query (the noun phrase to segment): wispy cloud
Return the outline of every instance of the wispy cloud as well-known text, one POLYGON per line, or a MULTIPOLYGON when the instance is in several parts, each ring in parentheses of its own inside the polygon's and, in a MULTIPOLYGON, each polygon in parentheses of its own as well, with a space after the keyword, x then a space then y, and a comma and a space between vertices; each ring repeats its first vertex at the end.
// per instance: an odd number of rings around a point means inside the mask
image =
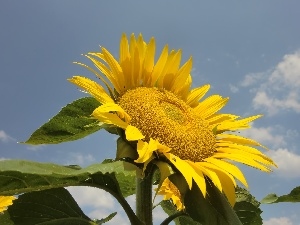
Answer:
POLYGON ((0 161, 8 160, 8 158, 0 157, 0 161))
POLYGON ((285 217, 274 218, 276 217, 272 218, 271 218, 267 220, 264 220, 263 223, 265 225, 294 225, 292 221, 289 218, 285 217))
POLYGON ((229 88, 232 93, 237 93, 239 90, 240 89, 236 86, 232 84, 229 84, 229 88))
POLYGON ((292 152, 285 148, 280 148, 276 150, 271 150, 267 153, 273 160, 277 165, 279 167, 274 170, 274 174, 280 177, 285 178, 299 178, 300 176, 300 172, 299 168, 300 162, 300 155, 296 154, 297 153, 292 152))
POLYGON ((271 149, 263 152, 266 154, 277 164, 278 168, 274 169, 274 175, 283 178, 300 178, 300 170, 298 169, 300 164, 300 155, 292 151, 291 150, 292 146, 289 142, 293 140, 298 139, 299 135, 298 131, 292 130, 286 130, 279 126, 258 127, 252 126, 252 128, 241 132, 242 135, 258 141, 262 144, 271 149))
POLYGON ((6 142, 15 141, 15 139, 8 135, 4 130, 0 130, 0 140, 1 142, 5 142, 6 144, 6 142))
POLYGON ((246 87, 251 86, 262 80, 266 79, 268 74, 268 72, 260 72, 256 73, 253 73, 247 74, 242 82, 240 82, 239 86, 246 87))
POLYGON ((29 150, 33 151, 37 151, 42 149, 45 148, 46 145, 42 144, 43 145, 28 145, 26 148, 29 150))
POLYGON ((277 114, 281 110, 290 110, 300 114, 300 49, 292 54, 288 54, 283 57, 282 61, 277 64, 274 68, 264 72, 255 73, 247 74, 242 82, 240 82, 239 86, 244 87, 252 87, 251 91, 255 93, 253 100, 253 104, 254 108, 258 109, 262 109, 266 111, 269 115, 273 115, 277 114), (253 87, 255 85, 259 86, 257 88, 253 87))
POLYGON ((79 205, 83 209, 87 208, 87 214, 90 218, 95 219, 101 219, 106 217, 112 213, 117 211, 117 215, 110 221, 105 224, 109 225, 117 224, 120 225, 125 225, 129 224, 129 220, 124 214, 122 208, 118 204, 116 200, 108 193, 103 190, 95 188, 89 187, 67 187, 68 190, 74 198, 79 205))
POLYGON ((257 141, 264 145, 268 146, 268 148, 276 149, 277 148, 281 147, 285 147, 287 143, 286 144, 286 139, 292 139, 298 136, 298 135, 297 131, 292 130, 288 130, 286 131, 282 128, 279 126, 275 126, 259 127, 253 126, 249 129, 241 131, 241 135, 248 137, 257 141))
POLYGON ((81 153, 76 153, 76 152, 74 153, 70 153, 70 157, 68 158, 66 162, 63 163, 68 164, 74 164, 82 166, 85 166, 91 163, 96 161, 95 157, 93 155, 89 154, 85 154, 85 155, 81 153))

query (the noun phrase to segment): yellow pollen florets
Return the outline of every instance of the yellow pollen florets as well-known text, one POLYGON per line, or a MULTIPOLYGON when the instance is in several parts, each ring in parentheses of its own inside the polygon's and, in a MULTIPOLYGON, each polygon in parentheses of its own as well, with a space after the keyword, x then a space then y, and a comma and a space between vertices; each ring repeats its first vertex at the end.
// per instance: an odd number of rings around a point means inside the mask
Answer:
POLYGON ((135 89, 129 90, 119 98, 118 103, 130 116, 131 118, 130 124, 138 128, 145 136, 146 142, 152 138, 157 140, 161 143, 171 148, 171 153, 179 157, 184 160, 197 161, 202 161, 206 158, 211 156, 215 151, 215 136, 208 126, 207 122, 194 112, 191 107, 172 93, 166 90, 159 90, 155 88, 139 87, 135 89))

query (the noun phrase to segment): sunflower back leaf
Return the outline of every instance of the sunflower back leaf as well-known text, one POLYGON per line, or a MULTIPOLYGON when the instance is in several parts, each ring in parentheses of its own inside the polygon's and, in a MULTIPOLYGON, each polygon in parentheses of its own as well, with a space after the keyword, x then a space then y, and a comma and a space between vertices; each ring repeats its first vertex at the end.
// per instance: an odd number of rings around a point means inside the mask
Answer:
MULTIPOLYGON (((184 216, 180 216, 174 219, 175 224, 178 225, 203 225, 198 222, 197 222, 190 217, 186 215, 182 215, 184 216)), ((175 205, 168 200, 163 200, 160 204, 160 205, 166 213, 170 216, 174 215, 174 214, 178 213, 178 212, 175 205)))
POLYGON ((294 188, 290 193, 286 195, 278 196, 275 194, 274 193, 270 194, 269 194, 261 200, 261 203, 268 204, 270 204, 282 202, 300 202, 300 186, 294 188))
MULTIPOLYGON (((10 220, 16 225, 29 225, 36 224, 53 225, 51 224, 60 225, 68 224, 89 225, 97 225, 90 218, 85 215, 71 195, 66 189, 62 188, 56 188, 47 190, 27 193, 20 196, 15 200, 13 205, 8 208, 8 212, 10 216, 10 220)), ((0 221, 1 223, 1 216, 0 221)))
POLYGON ((111 193, 113 193, 121 197, 124 196, 126 197, 135 193, 135 171, 125 171, 123 166, 127 162, 119 162, 121 161, 99 164, 94 164, 82 169, 74 166, 70 167, 49 163, 43 163, 21 160, 5 160, 0 162, 0 195, 15 195, 40 190, 71 186, 89 186, 101 188, 111 193))
POLYGON ((237 187, 236 190, 236 202, 234 206, 234 209, 237 215, 243 224, 252 225, 261 225, 263 224, 261 216, 262 210, 259 208, 260 204, 247 190, 239 187, 237 187))
POLYGON ((212 183, 207 180, 207 193, 205 198, 195 183, 193 183, 192 189, 186 193, 184 201, 186 209, 186 211, 190 216, 194 220, 204 225, 216 224, 221 225, 242 225, 242 223, 225 197, 212 183))
POLYGON ((89 97, 84 97, 73 102, 69 104, 62 108, 60 112, 46 123, 36 130, 30 137, 27 141, 21 143, 36 145, 43 144, 56 144, 69 141, 73 141, 84 137, 97 131, 101 128, 98 121, 90 117, 92 113, 100 104, 95 98, 89 97))

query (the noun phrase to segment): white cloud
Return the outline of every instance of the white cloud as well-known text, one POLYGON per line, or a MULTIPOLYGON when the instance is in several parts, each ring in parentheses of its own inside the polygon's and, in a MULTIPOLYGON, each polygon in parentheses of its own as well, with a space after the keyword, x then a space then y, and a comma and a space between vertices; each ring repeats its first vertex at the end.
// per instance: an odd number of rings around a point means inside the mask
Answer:
POLYGON ((253 88, 251 92, 255 92, 255 95, 253 99, 253 106, 257 109, 263 109, 267 111, 269 115, 274 115, 281 110, 290 110, 300 114, 300 50, 292 54, 288 54, 283 57, 282 61, 277 64, 275 68, 265 72, 247 74, 244 79, 239 85, 240 86, 247 87, 257 85, 257 88, 253 88))
POLYGON ((29 145, 26 147, 28 150, 37 151, 42 149, 47 145, 44 144, 40 144, 42 145, 29 145))
POLYGON ((89 206, 97 208, 98 207, 108 210, 114 209, 115 205, 114 204, 114 198, 108 193, 100 189, 91 187, 67 187, 68 190, 80 206, 89 206))
POLYGON ((4 130, 0 130, 0 141, 5 142, 15 141, 15 139, 11 137, 7 134, 6 134, 4 130))
POLYGON ((277 218, 271 218, 262 222, 264 223, 262 224, 267 225, 293 225, 292 221, 289 218, 285 217, 281 217, 277 218))
POLYGON ((230 91, 233 93, 237 93, 239 90, 240 89, 236 86, 231 84, 229 84, 230 91))
POLYGON ((0 161, 8 160, 10 159, 2 157, 1 156, 0 161))
POLYGON ((264 72, 260 72, 256 73, 251 73, 246 75, 244 79, 239 85, 245 87, 247 87, 257 83, 257 82, 266 78, 266 73, 264 72))
MULTIPOLYGON (((87 187, 67 187, 68 190, 74 198, 81 208, 92 208, 91 210, 89 209, 87 214, 90 218, 95 219, 101 219, 106 217, 112 213, 117 211, 117 215, 111 220, 104 224, 111 225, 115 224, 122 225, 126 225, 130 223, 123 209, 115 199, 109 193, 97 188, 87 187)), ((135 206, 135 196, 130 196, 125 198, 134 210, 133 202, 135 206)))
MULTIPOLYGON (((258 128, 253 126, 249 129, 241 131, 241 134, 246 137, 248 137, 257 141, 264 145, 268 146, 270 148, 276 148, 281 147, 286 145, 285 139, 286 138, 284 137, 288 135, 286 131, 286 134, 275 134, 276 131, 277 133, 279 129, 276 127, 262 127, 258 128)), ((289 133, 290 137, 292 134, 296 135, 296 133, 289 133)))
POLYGON ((300 162, 300 155, 296 155, 298 154, 292 152, 285 148, 280 148, 276 150, 271 150, 265 153, 271 157, 276 164, 277 164, 278 168, 274 169, 274 174, 280 177, 285 178, 299 178, 300 176, 300 172, 299 168, 300 162))
POLYGON ((70 157, 65 164, 70 164, 74 165, 74 164, 82 166, 85 166, 95 161, 96 160, 94 156, 90 154, 82 155, 84 154, 78 153, 72 153, 71 152, 70 157))
MULTIPOLYGON (((154 224, 159 224, 167 218, 168 216, 161 207, 162 206, 157 206, 153 211, 153 218, 154 222, 157 222, 154 224)), ((173 222, 172 224, 174 224, 173 222)))

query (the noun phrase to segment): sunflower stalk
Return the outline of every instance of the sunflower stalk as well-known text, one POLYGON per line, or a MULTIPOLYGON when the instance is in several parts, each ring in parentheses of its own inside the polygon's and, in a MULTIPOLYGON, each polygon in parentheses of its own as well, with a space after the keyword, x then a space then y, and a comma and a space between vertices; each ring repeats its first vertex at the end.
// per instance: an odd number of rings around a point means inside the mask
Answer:
POLYGON ((142 178, 138 178, 137 176, 136 185, 137 185, 136 192, 136 214, 139 219, 144 222, 145 225, 152 225, 153 223, 152 208, 153 210, 152 195, 152 183, 153 175, 155 171, 155 167, 153 165, 149 165, 145 171, 144 175, 146 175, 142 178))

